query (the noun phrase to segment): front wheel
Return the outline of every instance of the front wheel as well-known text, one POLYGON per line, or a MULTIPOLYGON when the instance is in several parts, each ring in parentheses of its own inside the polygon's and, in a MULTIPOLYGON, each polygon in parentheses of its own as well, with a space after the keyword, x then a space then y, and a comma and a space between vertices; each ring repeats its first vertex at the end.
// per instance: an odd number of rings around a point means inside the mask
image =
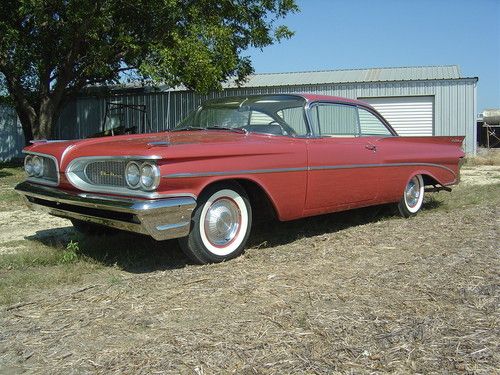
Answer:
POLYGON ((246 193, 239 184, 233 183, 211 185, 201 196, 193 215, 192 225, 189 236, 179 239, 179 244, 186 255, 195 262, 201 264, 222 262, 236 257, 243 253, 245 245, 249 236, 252 222, 252 211, 249 199, 246 193))
POLYGON ((416 215, 421 208, 423 203, 424 193, 424 184, 423 179, 421 175, 414 175, 408 182, 404 190, 403 196, 398 204, 398 208, 401 215, 407 218, 411 216, 416 215))

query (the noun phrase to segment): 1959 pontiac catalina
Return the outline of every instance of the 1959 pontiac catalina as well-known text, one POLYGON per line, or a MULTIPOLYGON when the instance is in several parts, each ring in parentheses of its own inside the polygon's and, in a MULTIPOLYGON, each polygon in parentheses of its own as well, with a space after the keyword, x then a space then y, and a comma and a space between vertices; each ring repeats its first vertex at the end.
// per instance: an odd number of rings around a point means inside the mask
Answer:
POLYGON ((86 232, 109 228, 145 234, 159 240, 178 238, 183 251, 196 263, 219 262, 236 257, 243 252, 252 226, 252 217, 264 214, 269 207, 279 220, 288 220, 361 207, 395 202, 403 216, 408 217, 417 213, 422 206, 425 188, 450 190, 449 186, 458 183, 463 137, 400 137, 379 113, 366 103, 343 98, 313 95, 261 95, 219 99, 205 103, 168 132, 71 141, 39 141, 24 149, 27 180, 15 187, 30 207, 46 210, 53 215, 70 219, 77 229, 86 232))

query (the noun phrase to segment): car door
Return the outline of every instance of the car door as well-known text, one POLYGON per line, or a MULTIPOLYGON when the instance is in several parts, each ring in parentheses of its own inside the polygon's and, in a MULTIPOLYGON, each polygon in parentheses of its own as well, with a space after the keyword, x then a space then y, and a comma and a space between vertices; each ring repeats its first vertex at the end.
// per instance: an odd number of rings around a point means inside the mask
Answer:
POLYGON ((380 176, 377 166, 379 162, 376 142, 379 136, 369 134, 361 135, 357 106, 347 104, 319 103, 311 106, 309 115, 316 137, 310 139, 308 143, 308 180, 305 212, 310 214, 367 205, 375 202, 379 193, 378 189, 380 176))

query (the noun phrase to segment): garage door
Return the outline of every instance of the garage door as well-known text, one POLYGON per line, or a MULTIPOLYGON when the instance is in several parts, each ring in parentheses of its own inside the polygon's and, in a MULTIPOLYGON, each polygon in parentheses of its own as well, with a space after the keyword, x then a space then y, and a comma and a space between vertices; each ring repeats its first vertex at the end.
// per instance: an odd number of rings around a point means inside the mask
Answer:
POLYGON ((359 99, 370 104, 381 113, 384 117, 393 127, 399 135, 406 136, 433 136, 433 107, 434 99, 431 95, 430 97, 401 97, 379 98, 361 98, 359 99))

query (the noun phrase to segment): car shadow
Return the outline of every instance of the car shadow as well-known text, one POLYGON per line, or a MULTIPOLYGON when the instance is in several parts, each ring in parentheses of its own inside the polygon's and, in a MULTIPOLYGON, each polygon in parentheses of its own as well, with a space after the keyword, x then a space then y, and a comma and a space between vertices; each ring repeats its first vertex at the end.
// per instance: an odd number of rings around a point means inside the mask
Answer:
MULTIPOLYGON (((267 248, 281 245, 285 245, 294 241, 299 238, 307 238, 340 231, 348 228, 389 219, 401 217, 395 204, 384 204, 386 205, 373 206, 351 210, 317 216, 286 222, 280 222, 276 220, 256 223, 250 236, 248 246, 252 247, 267 248)), ((431 197, 423 203, 423 208, 428 210, 439 208, 443 203, 431 197)))
POLYGON ((176 240, 156 241, 150 237, 119 231, 112 234, 94 236, 81 234, 71 226, 37 231, 35 235, 24 237, 28 240, 36 241, 50 247, 55 247, 64 252, 68 243, 72 241, 77 244, 77 251, 79 258, 88 259, 108 267, 116 267, 124 271, 134 273, 145 273, 185 267, 189 262, 181 250, 176 240))
POLYGON ((106 266, 115 266, 127 272, 136 273, 144 273, 182 268, 189 264, 189 260, 185 256, 181 250, 176 240, 157 241, 149 237, 125 232, 117 232, 116 234, 96 236, 86 236, 78 234, 79 251, 84 255, 106 266))
POLYGON ((0 178, 8 177, 13 176, 13 173, 12 173, 8 171, 6 171, 0 170, 0 178))
POLYGON ((72 226, 68 226, 66 227, 61 227, 42 230, 38 230, 34 235, 26 236, 24 238, 31 241, 35 241, 51 247, 60 247, 64 246, 74 238, 74 230, 72 226))
MULTIPOLYGON (((191 263, 189 259, 184 255, 176 240, 157 241, 146 236, 119 231, 115 234, 96 236, 86 236, 75 231, 73 226, 37 231, 35 235, 26 237, 26 239, 39 242, 45 245, 63 248, 71 241, 78 243, 78 254, 108 267, 116 267, 127 272, 136 273, 145 273, 182 268, 191 263)), ((392 205, 382 205, 329 214, 286 222, 280 222, 276 220, 269 220, 254 223, 247 247, 269 248, 288 244, 300 238, 307 238, 340 231, 348 228, 397 217, 397 209, 392 205)), ((437 208, 442 204, 438 201, 432 199, 424 203, 424 208, 431 209, 437 208)))
POLYGON ((389 205, 381 205, 328 214, 285 222, 281 222, 277 220, 259 222, 255 224, 250 237, 248 247, 254 247, 265 248, 285 245, 294 241, 300 238, 307 238, 340 231, 347 228, 378 221, 395 216, 395 212, 393 207, 389 205))

